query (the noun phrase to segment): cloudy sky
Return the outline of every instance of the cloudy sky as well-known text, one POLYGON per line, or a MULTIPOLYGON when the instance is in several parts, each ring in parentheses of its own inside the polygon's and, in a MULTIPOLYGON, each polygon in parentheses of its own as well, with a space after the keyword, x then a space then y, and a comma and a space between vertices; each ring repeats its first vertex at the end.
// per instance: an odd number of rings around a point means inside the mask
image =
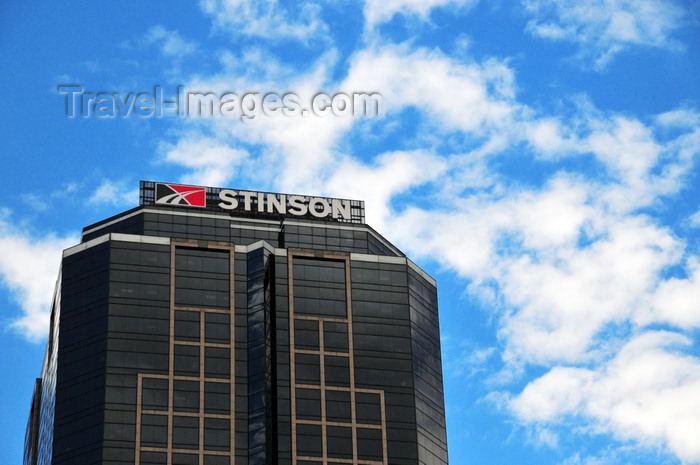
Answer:
POLYGON ((563 465, 700 464, 700 35, 700 4, 692 0, 370 0, 354 3, 340 1, 213 0, 161 2, 30 2, 7 0, 0 7, 0 127, 3 135, 0 192, 0 441, 0 463, 19 463, 34 378, 39 374, 47 332, 47 317, 62 249, 78 242, 81 228, 136 205, 139 179, 365 199, 368 222, 439 280, 450 463, 454 465, 559 464, 563 465), (315 94, 378 93, 382 98, 382 116, 323 115, 179 116, 173 111, 145 118, 130 110, 123 117, 116 104, 159 87, 166 99, 174 100, 179 88, 218 95, 293 94, 305 110, 315 94), (57 87, 71 85, 87 93, 75 106, 57 87), (88 93, 113 95, 96 108, 88 93))

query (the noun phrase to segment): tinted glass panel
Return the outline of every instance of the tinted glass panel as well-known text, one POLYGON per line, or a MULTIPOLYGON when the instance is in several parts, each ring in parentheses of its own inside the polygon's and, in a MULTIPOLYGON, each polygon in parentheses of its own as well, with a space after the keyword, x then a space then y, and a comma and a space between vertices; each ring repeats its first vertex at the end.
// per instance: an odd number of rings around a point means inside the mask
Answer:
POLYGON ((141 452, 140 461, 141 465, 163 465, 167 463, 167 457, 165 453, 159 452, 141 452))
POLYGON ((295 354, 296 368, 296 382, 300 384, 309 384, 320 385, 320 373, 319 356, 312 354, 295 354))
POLYGON ((173 397, 174 411, 199 412, 199 383, 196 381, 174 380, 173 384, 174 388, 173 397))
POLYGON ((349 391, 340 391, 328 390, 326 393, 326 413, 328 421, 347 422, 351 422, 351 396, 349 391))
POLYGON ((358 458, 366 460, 382 460, 383 456, 382 437, 382 433, 380 429, 358 428, 357 431, 357 438, 358 458))
POLYGON ((174 331, 176 340, 199 341, 200 331, 200 316, 199 312, 185 311, 175 311, 175 326, 174 331))
POLYGON ((173 453, 172 458, 172 465, 199 465, 199 459, 198 455, 192 454, 173 453))
POLYGON ((297 424, 297 451, 299 455, 318 457, 322 456, 322 441, 321 426, 319 425, 297 424))
POLYGON ((213 308, 229 308, 229 255, 228 251, 205 249, 176 248, 175 277, 175 305, 213 308))
POLYGON ((347 427, 327 426, 327 449, 329 457, 351 459, 353 455, 352 452, 352 432, 351 428, 347 427))
POLYGON ((205 336, 206 342, 219 343, 230 343, 230 317, 228 314, 207 312, 205 315, 205 336))
POLYGON ((204 465, 231 465, 230 457, 226 455, 204 455, 204 465))
POLYGON ((349 357, 331 356, 326 355, 324 358, 325 360, 325 384, 331 386, 342 386, 349 387, 350 383, 349 362, 349 357))
POLYGON ((205 396, 204 401, 205 409, 205 413, 227 414, 230 413, 230 385, 226 383, 205 382, 205 396))
POLYGON ((167 410, 168 406, 168 379, 143 378, 142 383, 142 405, 144 410, 167 410))
POLYGON ((153 415, 146 414, 142 415, 141 436, 141 443, 143 446, 158 447, 167 447, 167 434, 168 430, 167 426, 168 422, 168 417, 164 415, 153 415))
POLYGON ((175 345, 174 350, 174 370, 176 375, 191 376, 199 376, 200 370, 199 351, 199 347, 195 346, 175 345))
POLYGON ((199 446, 199 418, 193 417, 189 417, 173 416, 173 430, 172 434, 173 448, 192 449, 197 449, 199 446))
POLYGON ((296 319, 294 322, 294 327, 295 347, 299 349, 312 350, 319 350, 319 322, 314 320, 306 320, 296 319))
POLYGON ((379 424, 381 423, 381 413, 380 398, 379 394, 365 393, 358 392, 355 394, 356 398, 356 417, 358 423, 379 424))
POLYGON ((346 317, 346 295, 345 272, 345 262, 310 258, 295 257, 293 262, 294 308, 295 313, 300 314, 341 317, 346 317))
POLYGON ((228 419, 210 418, 205 418, 204 439, 204 446, 206 450, 229 450, 230 446, 230 422, 228 419))
POLYGON ((338 322, 326 321, 324 324, 324 350, 332 352, 348 352, 348 333, 347 324, 338 322))
POLYGON ((298 419, 316 420, 321 421, 321 391, 316 389, 304 389, 298 388, 296 391, 296 411, 298 419))
POLYGON ((205 374, 207 377, 218 378, 228 378, 230 374, 230 361, 229 348, 205 347, 205 374))

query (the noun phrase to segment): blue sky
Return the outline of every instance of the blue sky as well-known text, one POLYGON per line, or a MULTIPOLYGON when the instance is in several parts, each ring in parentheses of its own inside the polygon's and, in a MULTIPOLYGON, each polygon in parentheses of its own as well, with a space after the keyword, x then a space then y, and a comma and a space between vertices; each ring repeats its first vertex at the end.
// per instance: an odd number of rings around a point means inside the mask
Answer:
POLYGON ((0 125, 3 134, 0 209, 0 401, 2 409, 0 463, 19 463, 32 387, 43 357, 50 303, 62 249, 77 243, 82 227, 137 205, 138 179, 159 180, 265 191, 315 194, 366 200, 368 222, 438 279, 450 458, 453 465, 545 464, 584 465, 700 463, 700 169, 700 6, 691 0, 492 1, 466 0, 371 0, 355 3, 337 1, 205 0, 198 2, 24 2, 9 0, 0 5, 0 125), (172 99, 179 87, 217 93, 295 93, 304 104, 316 93, 376 92, 382 95, 383 117, 258 115, 252 122, 226 116, 66 117, 66 96, 56 90, 60 85, 76 85, 90 93, 152 93, 157 85, 172 99))

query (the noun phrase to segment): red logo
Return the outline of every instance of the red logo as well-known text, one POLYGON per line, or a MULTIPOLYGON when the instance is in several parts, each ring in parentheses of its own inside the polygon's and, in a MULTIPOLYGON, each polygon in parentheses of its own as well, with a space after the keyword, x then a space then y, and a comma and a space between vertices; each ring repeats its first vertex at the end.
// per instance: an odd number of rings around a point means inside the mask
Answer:
POLYGON ((201 187, 182 185, 156 183, 155 203, 159 204, 185 206, 206 207, 206 198, 205 187, 201 187))

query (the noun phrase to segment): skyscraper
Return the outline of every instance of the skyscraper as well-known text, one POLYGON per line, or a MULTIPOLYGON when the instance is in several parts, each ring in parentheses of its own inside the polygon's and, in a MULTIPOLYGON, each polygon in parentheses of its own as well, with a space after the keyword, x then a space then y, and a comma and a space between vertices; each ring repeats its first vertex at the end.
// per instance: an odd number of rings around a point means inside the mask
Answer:
POLYGON ((40 378, 36 381, 25 443, 25 464, 253 465, 272 464, 317 465, 362 464, 366 465, 447 464, 447 456, 436 289, 435 281, 364 221, 364 203, 359 201, 146 182, 140 182, 140 206, 84 228, 81 243, 65 250, 55 295, 47 350, 40 378))

